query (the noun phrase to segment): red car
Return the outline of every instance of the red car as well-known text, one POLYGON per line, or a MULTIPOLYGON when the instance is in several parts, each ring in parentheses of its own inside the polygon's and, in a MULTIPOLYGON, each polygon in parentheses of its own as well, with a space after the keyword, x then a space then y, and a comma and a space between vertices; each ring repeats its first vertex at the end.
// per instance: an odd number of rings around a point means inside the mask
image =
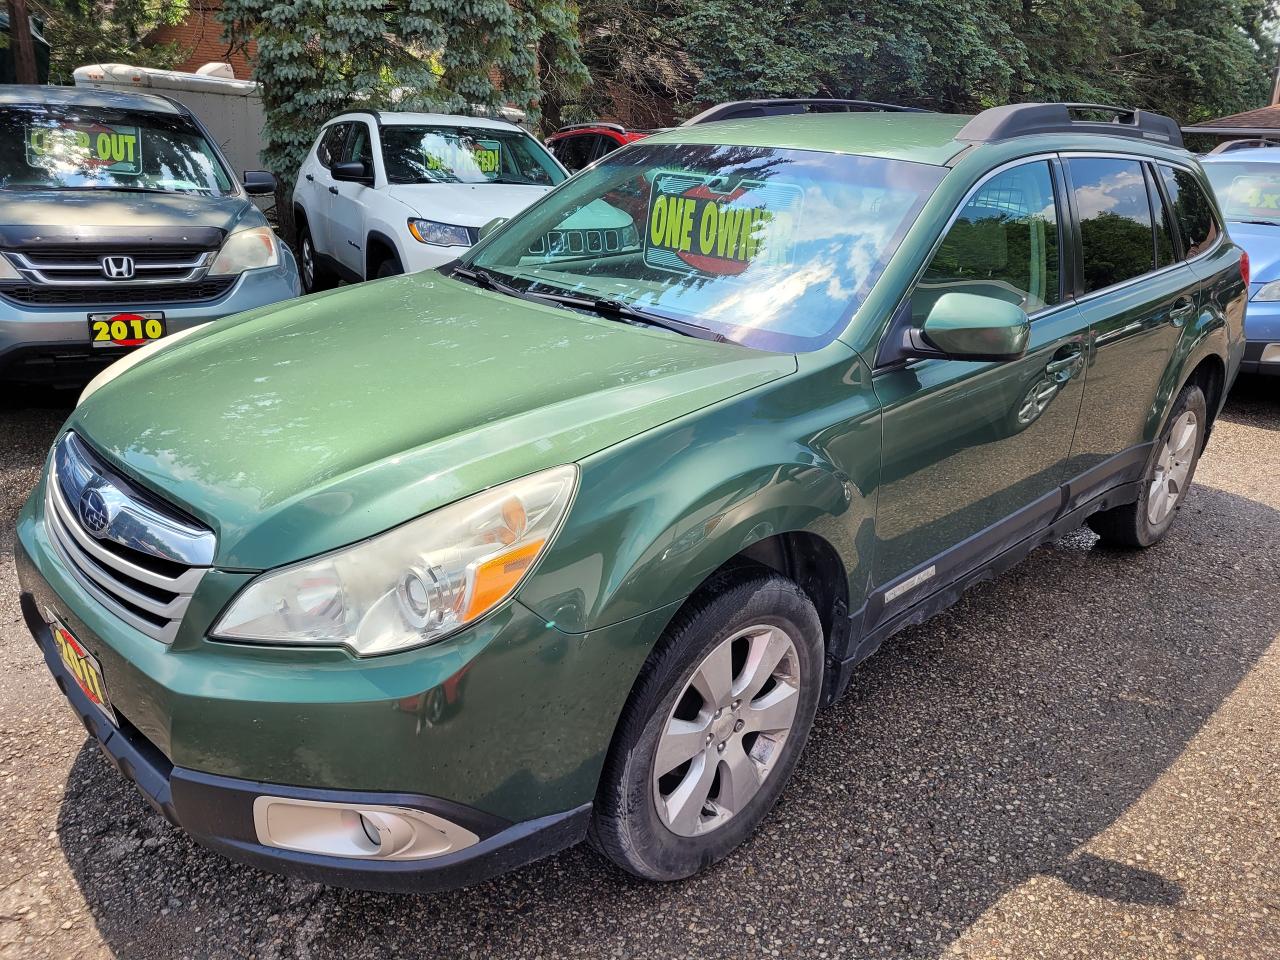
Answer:
POLYGON ((589 123, 571 125, 562 127, 546 139, 546 144, 553 154, 569 171, 576 172, 592 162, 619 147, 643 138, 657 131, 653 130, 628 130, 619 124, 597 121, 589 123))

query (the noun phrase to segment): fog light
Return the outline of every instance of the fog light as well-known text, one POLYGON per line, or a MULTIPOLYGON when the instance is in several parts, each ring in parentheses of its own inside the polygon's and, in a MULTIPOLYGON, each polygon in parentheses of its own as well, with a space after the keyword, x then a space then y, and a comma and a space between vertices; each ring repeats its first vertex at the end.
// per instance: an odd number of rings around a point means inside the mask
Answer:
POLYGON ((253 812, 257 839, 262 845, 327 856, 380 860, 426 859, 445 855, 477 843, 479 838, 469 830, 433 814, 412 808, 305 800, 261 795, 254 800, 253 812))

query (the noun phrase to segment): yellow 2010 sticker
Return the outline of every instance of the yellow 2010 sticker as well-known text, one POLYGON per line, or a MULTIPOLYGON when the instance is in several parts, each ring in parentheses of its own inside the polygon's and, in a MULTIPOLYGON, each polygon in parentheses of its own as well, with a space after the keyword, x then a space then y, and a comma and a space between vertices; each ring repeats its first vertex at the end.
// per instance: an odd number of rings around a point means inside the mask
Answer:
POLYGON ((790 261, 801 206, 802 192, 794 186, 755 181, 740 181, 731 189, 719 190, 714 179, 693 174, 675 173, 657 175, 651 189, 645 240, 645 262, 651 266, 678 272, 733 276, 741 273, 754 263, 782 264, 790 261))

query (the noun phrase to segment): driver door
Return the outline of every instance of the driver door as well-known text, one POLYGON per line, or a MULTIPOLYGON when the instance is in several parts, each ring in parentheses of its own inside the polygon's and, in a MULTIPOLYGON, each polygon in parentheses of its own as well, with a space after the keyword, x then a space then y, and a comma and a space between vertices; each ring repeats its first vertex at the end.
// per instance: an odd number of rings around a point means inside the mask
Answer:
MULTIPOLYGON (((1062 272, 1064 239, 1060 178, 1052 160, 1040 159, 1001 169, 974 188, 953 220, 910 297, 910 324, 920 327, 934 302, 945 292, 958 291, 1018 303, 1032 319, 1030 344, 1022 359, 1004 363, 933 359, 902 362, 878 370, 872 383, 883 408, 883 476, 878 508, 874 582, 885 589, 883 609, 870 611, 869 627, 903 610, 1036 530, 1056 513, 1083 393, 1088 322, 1064 295, 1062 272)), ((892 324, 888 337, 902 336, 902 324, 892 324)))

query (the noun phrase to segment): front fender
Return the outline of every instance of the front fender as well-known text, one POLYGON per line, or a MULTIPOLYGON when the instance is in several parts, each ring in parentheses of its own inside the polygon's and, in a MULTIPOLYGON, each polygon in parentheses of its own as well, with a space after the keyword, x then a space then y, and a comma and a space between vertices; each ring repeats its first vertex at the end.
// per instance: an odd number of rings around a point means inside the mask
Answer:
POLYGON ((566 527, 530 582, 521 590, 520 599, 561 630, 578 633, 616 623, 682 600, 723 564, 753 544, 776 534, 805 531, 826 539, 840 556, 849 584, 849 608, 856 609, 865 598, 869 578, 880 461, 880 415, 867 368, 852 350, 839 343, 816 354, 801 356, 797 374, 666 424, 582 461, 581 485, 566 527))

